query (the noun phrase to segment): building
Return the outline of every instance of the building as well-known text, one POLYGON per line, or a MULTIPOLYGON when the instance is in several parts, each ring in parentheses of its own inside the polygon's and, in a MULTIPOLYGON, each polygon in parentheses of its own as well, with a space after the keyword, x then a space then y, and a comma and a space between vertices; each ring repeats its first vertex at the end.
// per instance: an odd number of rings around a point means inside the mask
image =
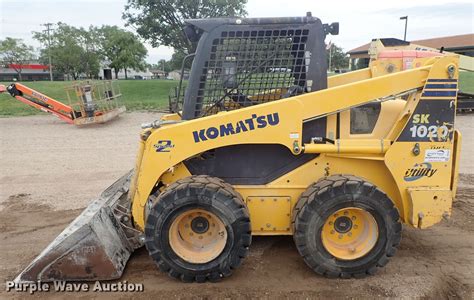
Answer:
MULTIPOLYGON (((127 69, 127 76, 125 76, 125 72, 124 69, 120 69, 118 73, 118 78, 116 79, 132 79, 143 80, 148 80, 153 78, 154 75, 148 68, 144 71, 135 70, 131 69, 127 69)), ((113 75, 113 80, 117 78, 115 78, 115 73, 113 69, 109 68, 103 68, 102 73, 103 74, 99 74, 99 79, 108 79, 106 80, 112 79, 112 78, 108 77, 113 75)))
MULTIPOLYGON (((180 80, 181 78, 181 70, 174 70, 170 72, 169 73, 167 79, 180 80)), ((184 70, 183 80, 188 80, 189 78, 189 70, 184 70)))
MULTIPOLYGON (((9 81, 20 80, 20 77, 17 70, 21 69, 21 80, 24 81, 41 81, 50 80, 49 69, 48 65, 34 64, 10 64, 6 66, 0 66, 0 81, 9 81)), ((64 80, 63 74, 54 74, 54 80, 64 80)))
POLYGON ((156 79, 165 79, 167 75, 165 71, 157 69, 150 69, 150 72, 153 73, 153 78, 156 79))
MULTIPOLYGON (((450 36, 427 39, 417 40, 411 41, 411 43, 426 47, 440 49, 443 47, 445 51, 452 52, 464 55, 474 57, 474 33, 469 34, 450 36)), ((368 52, 370 43, 368 43, 353 49, 348 52, 349 56, 350 56, 351 66, 364 67, 368 66, 369 60, 369 56, 368 52)))

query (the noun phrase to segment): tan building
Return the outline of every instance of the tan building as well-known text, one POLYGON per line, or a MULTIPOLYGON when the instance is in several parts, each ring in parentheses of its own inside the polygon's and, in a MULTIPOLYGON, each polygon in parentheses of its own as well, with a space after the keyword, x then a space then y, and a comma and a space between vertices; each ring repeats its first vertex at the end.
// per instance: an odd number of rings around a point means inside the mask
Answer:
MULTIPOLYGON (((181 78, 181 70, 174 70, 170 72, 169 73, 167 78, 169 79, 178 80, 182 79, 181 78)), ((183 80, 188 80, 189 76, 189 70, 184 70, 183 80)))
POLYGON ((150 69, 150 72, 153 73, 153 78, 156 79, 165 79, 167 74, 166 73, 165 71, 157 69, 150 69))
MULTIPOLYGON (((470 33, 472 34, 467 34, 435 38, 418 40, 411 41, 411 43, 427 47, 439 49, 444 48, 444 51, 452 52, 468 56, 474 57, 474 33, 470 33)), ((356 66, 356 68, 366 67, 369 62, 369 57, 368 50, 371 43, 368 43, 351 50, 348 53, 350 57, 350 66, 356 66)))

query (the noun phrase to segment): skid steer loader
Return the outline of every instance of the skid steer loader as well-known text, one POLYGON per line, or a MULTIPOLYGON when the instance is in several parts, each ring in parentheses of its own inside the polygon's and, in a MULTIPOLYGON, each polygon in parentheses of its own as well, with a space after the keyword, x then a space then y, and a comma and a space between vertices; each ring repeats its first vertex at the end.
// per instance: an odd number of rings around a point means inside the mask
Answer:
POLYGON ((224 18, 186 21, 185 33, 196 46, 196 53, 186 57, 193 60, 185 93, 178 90, 173 101, 176 112, 143 126, 135 168, 106 190, 17 277, 16 282, 66 280, 102 280, 119 278, 132 252, 144 245, 160 270, 185 282, 216 281, 232 274, 248 254, 252 236, 293 235, 297 249, 309 267, 319 274, 330 277, 351 278, 373 274, 394 256, 401 239, 402 223, 422 230, 450 216, 452 201, 456 193, 461 136, 454 128, 458 78, 458 58, 437 53, 415 56, 409 66, 403 65, 403 52, 395 52, 373 61, 369 68, 327 78, 325 35, 338 33, 338 23, 325 24, 309 14, 305 17, 285 18, 224 18))

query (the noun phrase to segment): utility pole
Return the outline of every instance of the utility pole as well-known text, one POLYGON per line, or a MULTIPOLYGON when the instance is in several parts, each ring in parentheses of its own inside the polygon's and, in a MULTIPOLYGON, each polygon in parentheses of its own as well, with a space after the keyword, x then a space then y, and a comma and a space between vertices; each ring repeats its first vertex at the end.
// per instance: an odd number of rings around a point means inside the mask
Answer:
POLYGON ((404 37, 404 41, 406 41, 407 29, 408 16, 407 16, 400 17, 400 20, 405 20, 405 24, 404 37))
POLYGON ((326 49, 330 48, 329 49, 329 64, 328 68, 331 73, 332 67, 332 50, 333 46, 331 41, 330 41, 327 46, 326 49))
POLYGON ((48 43, 48 51, 49 67, 50 81, 53 81, 52 67, 51 50, 51 38, 50 34, 52 23, 46 23, 41 25, 46 27, 46 30, 43 31, 47 33, 48 43))

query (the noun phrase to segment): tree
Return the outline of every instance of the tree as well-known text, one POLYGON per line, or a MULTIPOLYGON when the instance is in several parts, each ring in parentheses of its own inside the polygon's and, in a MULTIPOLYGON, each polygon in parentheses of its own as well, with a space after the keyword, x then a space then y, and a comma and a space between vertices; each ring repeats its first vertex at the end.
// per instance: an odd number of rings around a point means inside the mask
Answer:
POLYGON ((84 50, 82 54, 82 58, 84 71, 90 79, 98 76, 101 66, 100 62, 103 60, 104 56, 101 50, 100 43, 100 31, 97 27, 90 26, 88 31, 82 28, 79 29, 80 34, 78 36, 81 45, 84 50))
POLYGON ((334 44, 330 44, 330 49, 327 50, 328 68, 329 70, 340 69, 344 69, 349 67, 349 58, 342 48, 334 44), (329 55, 331 55, 331 59, 330 60, 329 55), (329 61, 331 62, 329 65, 329 61))
MULTIPOLYGON (((51 56, 54 62, 54 67, 56 71, 71 75, 76 80, 82 74, 86 74, 89 78, 93 78, 98 74, 100 67, 100 54, 96 45, 97 37, 93 37, 89 31, 82 28, 76 28, 63 23, 58 23, 51 37, 51 43, 50 50, 51 56)), ((46 43, 48 38, 46 33, 42 32, 33 32, 33 37, 42 43, 46 43)), ((46 49, 41 51, 41 59, 45 60, 48 54, 46 49)))
POLYGON ((0 40, 0 59, 7 65, 12 68, 17 72, 19 80, 22 80, 22 76, 23 64, 27 63, 34 59, 34 48, 23 43, 21 39, 16 39, 8 37, 4 40, 0 40))
POLYGON ((101 36, 101 46, 102 52, 107 60, 109 61, 109 66, 114 69, 116 80, 120 69, 124 69, 125 73, 125 78, 127 78, 127 69, 144 70, 146 67, 145 59, 147 54, 147 51, 145 47, 134 34, 125 30, 121 29, 116 26, 104 26, 100 28, 101 36))
MULTIPOLYGON (((183 61, 187 54, 184 52, 183 51, 175 50, 169 62, 169 64, 172 70, 181 70, 183 61)), ((190 68, 192 63, 192 59, 188 59, 185 64, 185 68, 189 69, 190 68)))
POLYGON ((170 62, 165 60, 166 59, 162 59, 160 60, 159 60, 157 65, 157 69, 161 70, 166 73, 168 73, 172 71, 173 69, 171 66, 170 62))
POLYGON ((154 48, 160 45, 170 46, 177 50, 189 53, 195 52, 193 46, 187 39, 182 29, 184 24, 184 19, 206 18, 228 16, 246 16, 245 4, 248 0, 157 0, 128 0, 123 17, 127 21, 127 25, 132 25, 140 36, 151 43, 154 48))

